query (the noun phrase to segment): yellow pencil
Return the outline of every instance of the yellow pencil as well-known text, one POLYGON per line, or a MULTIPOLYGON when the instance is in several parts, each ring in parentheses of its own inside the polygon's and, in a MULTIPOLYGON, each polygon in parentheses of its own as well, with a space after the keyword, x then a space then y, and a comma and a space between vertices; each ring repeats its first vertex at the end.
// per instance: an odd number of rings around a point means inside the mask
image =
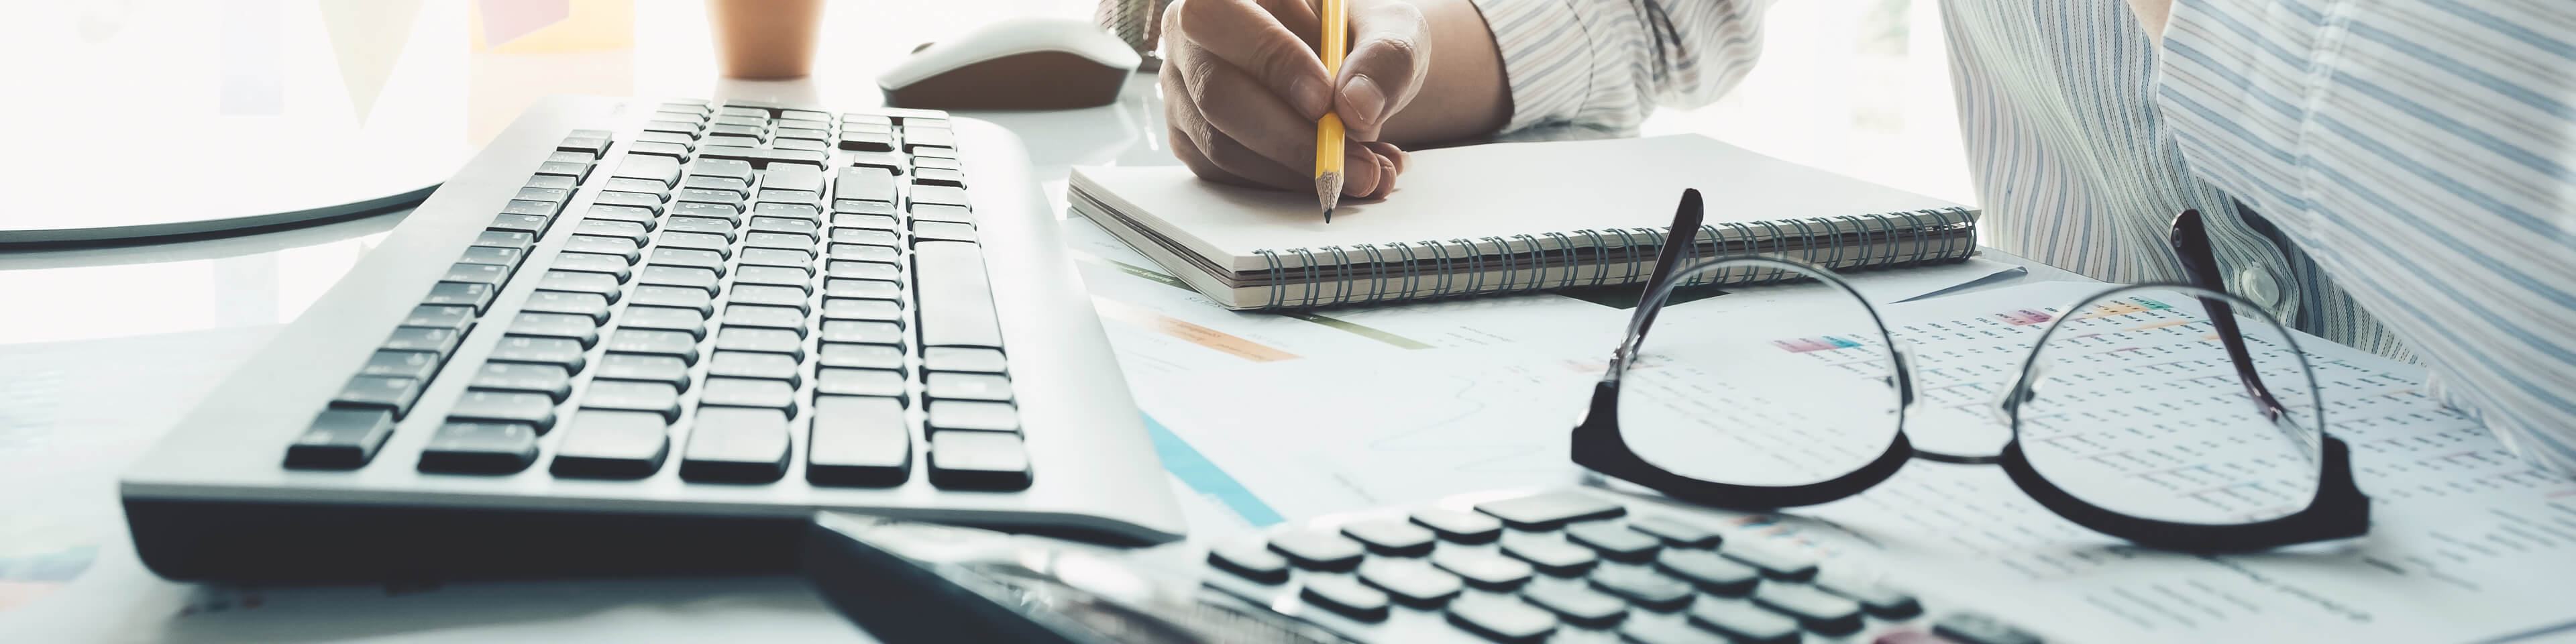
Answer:
MULTIPOLYGON (((1336 114, 1329 111, 1318 122, 1316 144, 1315 185, 1326 223, 1330 222, 1343 185, 1344 137, 1343 124, 1336 114)), ((1337 79, 1346 48, 1346 11, 1343 0, 1321 0, 1320 14, 1321 24, 1320 55, 1329 77, 1337 79)))

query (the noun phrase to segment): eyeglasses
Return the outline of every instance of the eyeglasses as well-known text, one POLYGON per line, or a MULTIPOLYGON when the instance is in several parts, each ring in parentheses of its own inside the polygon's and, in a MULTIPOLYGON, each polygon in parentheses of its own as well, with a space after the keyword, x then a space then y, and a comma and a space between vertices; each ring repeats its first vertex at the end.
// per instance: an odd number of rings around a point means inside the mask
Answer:
POLYGON ((1679 266, 1703 217, 1700 195, 1686 190, 1656 269, 1572 437, 1572 460, 1590 470, 1702 505, 1758 510, 1819 504, 1850 497, 1890 479, 1910 460, 1997 466, 2038 504, 2078 525, 2144 546, 2202 552, 2253 550, 2358 536, 2367 532, 2369 501, 2353 484, 2346 443, 2326 434, 2316 374, 2292 333, 2254 304, 2224 291, 2198 212, 2184 211, 2169 237, 2191 282, 2114 286, 2053 312, 2020 310, 1971 324, 1910 325, 1900 338, 1853 285, 1829 269, 1783 258, 1738 255, 1679 266), (1723 271, 1771 270, 1816 279, 1833 293, 1823 315, 1801 315, 1770 330, 1700 324, 1665 331, 1651 350, 1646 335, 1677 286, 1723 271), (1999 424, 2007 431, 1999 449, 1918 448, 1908 429, 1967 431, 1999 424), (1818 328, 1819 323, 1857 330, 1840 336, 1774 337, 1818 328), (2017 370, 2001 371, 2002 355, 2026 345, 2017 370), (1937 351, 1919 351, 1911 336, 1940 340, 1937 351))

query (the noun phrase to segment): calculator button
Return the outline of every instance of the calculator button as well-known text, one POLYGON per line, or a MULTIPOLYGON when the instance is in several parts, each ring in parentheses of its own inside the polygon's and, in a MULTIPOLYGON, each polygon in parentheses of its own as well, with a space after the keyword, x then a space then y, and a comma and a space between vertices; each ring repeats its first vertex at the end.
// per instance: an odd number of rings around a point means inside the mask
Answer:
POLYGON ((1229 544, 1212 548, 1209 555, 1210 565, 1253 581, 1268 584, 1282 583, 1290 579, 1286 559, 1253 541, 1239 541, 1229 544))
POLYGON ((1627 603, 1616 597, 1601 593, 1579 585, 1561 584, 1531 584, 1521 591, 1521 596, 1531 603, 1549 610, 1568 622, 1582 626, 1601 627, 1616 623, 1626 616, 1627 603))
POLYGON ((1446 614, 1450 623, 1490 639, 1505 642, 1531 642, 1543 639, 1557 628, 1559 622, 1555 615, 1519 600, 1508 597, 1477 596, 1460 598, 1448 607, 1446 614))
POLYGON ((1656 565, 1660 570, 1692 583, 1703 591, 1718 595, 1742 596, 1752 591, 1760 581, 1760 573, 1756 569, 1704 550, 1675 549, 1666 551, 1657 558, 1656 565))
POLYGON ((1790 581, 1805 581, 1813 578, 1818 570, 1814 561, 1803 556, 1782 553, 1767 547, 1738 542, 1729 544, 1718 552, 1726 557, 1756 568, 1769 578, 1790 581))
POLYGON ((1852 600, 1824 592, 1811 586, 1799 584, 1771 583, 1760 586, 1751 597, 1756 605, 1796 618, 1803 627, 1821 634, 1838 635, 1858 631, 1862 624, 1860 606, 1852 600))
POLYGON ((1681 608, 1693 599, 1693 590, 1690 584, 1655 572, 1650 568, 1631 566, 1602 566, 1591 575, 1590 582, 1593 587, 1606 593, 1621 597, 1639 606, 1652 610, 1669 612, 1681 608))
POLYGON ((1431 531, 1400 521, 1388 519, 1353 522, 1342 526, 1341 531, 1343 535, 1366 544, 1369 550, 1378 554, 1409 557, 1429 554, 1436 540, 1431 531))
POLYGON ((1614 503, 1578 492, 1562 491, 1477 504, 1476 510, 1500 519, 1512 527, 1527 530, 1551 530, 1570 522, 1615 517, 1625 514, 1625 508, 1614 503))
POLYGON ((1592 550, 1560 541, 1532 539, 1523 541, 1506 541, 1502 546, 1503 553, 1530 563, 1539 569, 1553 575, 1564 576, 1580 575, 1597 563, 1598 559, 1592 550))
POLYGON ((1388 611, 1388 596, 1383 592, 1363 585, 1347 577, 1319 577, 1306 580, 1301 596, 1307 601, 1358 620, 1369 621, 1384 620, 1388 611))
POLYGON ((1430 559, 1433 564, 1459 576, 1471 585, 1488 590, 1508 590, 1530 579, 1534 569, 1523 561, 1486 552, 1461 549, 1446 549, 1434 553, 1430 559))
POLYGON ((1288 557, 1298 567, 1319 570, 1347 570, 1356 566, 1365 553, 1365 547, 1360 543, 1333 533, 1299 530, 1293 530, 1273 535, 1270 539, 1270 549, 1288 557))
POLYGON ((1985 614, 1970 612, 1957 612, 1940 617, 1933 623, 1933 634, 1963 644, 2040 644, 2039 638, 1985 614))
POLYGON ((1483 543, 1493 541, 1500 533, 1502 522, 1486 515, 1439 508, 1427 508, 1411 513, 1410 522, 1432 529, 1443 539, 1461 543, 1483 543))
POLYGON ((1697 526, 1665 517, 1642 517, 1629 520, 1629 528, 1655 536, 1671 546, 1693 548, 1709 548, 1718 545, 1722 539, 1719 534, 1697 526))
POLYGON ((1759 644, 1794 644, 1800 640, 1798 625, 1794 620, 1756 607, 1740 600, 1713 599, 1697 602, 1688 612, 1690 624, 1727 636, 1734 641, 1759 644))
POLYGON ((1357 574, 1364 583, 1381 590, 1400 602, 1415 606, 1435 606, 1461 593, 1464 586, 1458 577, 1438 569, 1420 559, 1400 558, 1386 558, 1368 560, 1360 566, 1357 574))
POLYGON ((1571 525, 1564 530, 1569 541, 1592 548, 1604 557, 1618 561, 1639 562, 1651 560, 1661 543, 1656 537, 1621 526, 1603 522, 1571 525))
POLYGON ((1907 619, 1921 613, 1921 607, 1914 597, 1877 585, 1829 581, 1819 581, 1817 585, 1824 590, 1853 600, 1859 604, 1863 611, 1874 617, 1891 620, 1907 619))

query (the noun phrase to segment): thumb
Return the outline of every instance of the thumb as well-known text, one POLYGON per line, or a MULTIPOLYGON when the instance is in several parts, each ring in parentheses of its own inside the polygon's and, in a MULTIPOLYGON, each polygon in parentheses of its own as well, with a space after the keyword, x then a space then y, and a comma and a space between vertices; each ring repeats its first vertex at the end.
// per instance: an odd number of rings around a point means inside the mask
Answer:
POLYGON ((1350 16, 1351 47, 1335 81, 1334 109, 1341 117, 1352 140, 1375 141, 1387 119, 1412 101, 1429 69, 1428 24, 1420 10, 1411 2, 1368 2, 1354 8, 1350 16))

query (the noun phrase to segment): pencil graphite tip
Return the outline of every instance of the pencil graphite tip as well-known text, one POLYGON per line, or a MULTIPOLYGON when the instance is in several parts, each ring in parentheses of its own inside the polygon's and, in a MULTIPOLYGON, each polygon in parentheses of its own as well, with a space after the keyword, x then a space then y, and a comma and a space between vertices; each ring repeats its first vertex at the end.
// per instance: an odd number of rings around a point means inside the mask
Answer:
POLYGON ((1338 172, 1325 172, 1317 175, 1315 183, 1316 192, 1325 217, 1325 222, 1329 223, 1336 208, 1343 184, 1342 174, 1338 172))

